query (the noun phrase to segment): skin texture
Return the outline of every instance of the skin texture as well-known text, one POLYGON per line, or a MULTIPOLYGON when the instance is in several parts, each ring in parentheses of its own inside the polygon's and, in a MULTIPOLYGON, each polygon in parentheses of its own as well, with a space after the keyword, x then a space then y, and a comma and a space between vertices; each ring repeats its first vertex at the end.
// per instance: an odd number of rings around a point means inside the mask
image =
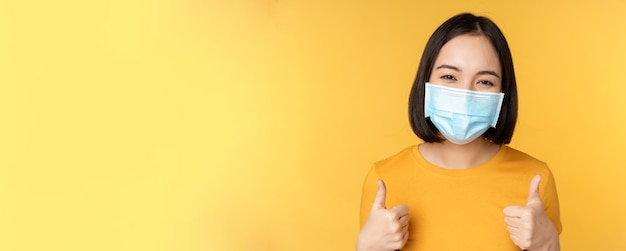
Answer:
POLYGON ((519 247, 523 250, 560 250, 557 230, 551 222, 545 213, 543 205, 540 198, 539 189, 540 182, 542 177, 537 174, 531 181, 529 187, 529 194, 526 205, 515 205, 509 206, 504 209, 505 218, 504 220, 507 225, 507 230, 509 231, 511 240, 519 247))
POLYGON ((409 208, 405 205, 399 205, 389 209, 385 207, 386 191, 385 183, 381 180, 378 180, 378 190, 366 223, 359 235, 357 242, 357 250, 398 250, 402 248, 408 239, 409 208))
POLYGON ((477 91, 497 93, 501 91, 502 82, 500 76, 502 75, 500 63, 496 52, 494 48, 486 37, 482 35, 470 34, 464 34, 456 37, 447 42, 439 52, 429 79, 430 83, 454 88, 458 88, 477 91))
MULTIPOLYGON (((486 37, 480 34, 465 34, 456 37, 447 42, 440 51, 434 64, 429 81, 432 84, 475 91, 499 93, 502 88, 502 75, 500 63, 495 49, 486 37)), ((512 205, 504 208, 505 220, 512 241, 523 250, 560 250, 558 234, 554 226, 546 215, 539 194, 539 185, 542 177, 538 175, 529 183, 529 195, 526 205, 512 205)), ((383 182, 379 180, 378 192, 365 225, 360 232, 357 242, 357 250, 361 251, 370 250, 399 250, 404 246, 408 238, 408 207, 404 205, 398 205, 388 210, 385 205, 386 190, 383 182)), ((419 145, 419 151, 426 160, 435 165, 447 169, 465 169, 474 167, 486 162, 495 156, 500 149, 500 145, 489 142, 480 137, 467 144, 459 145, 446 141, 439 143, 424 143, 419 145)))

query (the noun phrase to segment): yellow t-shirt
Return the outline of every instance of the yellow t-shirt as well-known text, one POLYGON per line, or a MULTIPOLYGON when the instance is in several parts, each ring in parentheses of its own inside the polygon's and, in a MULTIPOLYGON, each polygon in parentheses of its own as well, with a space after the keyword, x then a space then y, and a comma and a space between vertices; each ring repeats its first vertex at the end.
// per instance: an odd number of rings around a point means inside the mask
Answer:
POLYGON ((410 209, 409 238, 403 250, 454 250, 470 250, 493 251, 520 250, 510 239, 504 220, 503 208, 510 205, 526 205, 530 182, 536 174, 541 174, 540 195, 547 215, 551 220, 560 234, 562 229, 560 218, 558 198, 554 178, 546 164, 524 153, 507 146, 502 146, 498 153, 489 161, 479 166, 462 170, 453 170, 441 168, 427 162, 420 154, 417 146, 411 146, 391 157, 376 163, 367 175, 363 187, 360 220, 361 228, 365 224, 377 190, 377 180, 382 178, 387 188, 386 207, 390 208, 400 204, 406 204, 410 209))

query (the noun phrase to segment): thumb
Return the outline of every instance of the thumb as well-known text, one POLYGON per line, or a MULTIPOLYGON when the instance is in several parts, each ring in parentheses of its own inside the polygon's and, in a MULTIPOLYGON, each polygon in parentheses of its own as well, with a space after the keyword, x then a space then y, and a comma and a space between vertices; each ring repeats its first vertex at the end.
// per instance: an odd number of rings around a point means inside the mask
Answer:
POLYGON ((385 184, 383 180, 379 179, 378 182, 378 189, 372 207, 372 209, 386 209, 385 203, 386 197, 386 188, 385 184))
POLYGON ((527 202, 527 206, 531 205, 532 204, 542 203, 540 197, 539 187, 542 177, 541 175, 537 174, 538 175, 534 176, 530 183, 529 188, 529 193, 527 202))

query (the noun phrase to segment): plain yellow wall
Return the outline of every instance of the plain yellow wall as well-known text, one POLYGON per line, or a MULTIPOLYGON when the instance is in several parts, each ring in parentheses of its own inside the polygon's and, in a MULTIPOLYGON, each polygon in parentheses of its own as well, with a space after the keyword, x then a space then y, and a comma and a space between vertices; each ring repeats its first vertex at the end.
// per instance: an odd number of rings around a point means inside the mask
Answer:
POLYGON ((549 163, 557 179, 564 229, 561 239, 563 250, 626 250, 626 151, 626 85, 625 81, 626 1, 347 1, 212 0, 0 1, 0 250, 352 250, 358 230, 358 209, 362 179, 372 163, 420 141, 410 131, 407 119, 407 97, 424 44, 435 28, 449 17, 465 10, 490 17, 502 28, 512 48, 520 92, 520 117, 512 145, 549 163))

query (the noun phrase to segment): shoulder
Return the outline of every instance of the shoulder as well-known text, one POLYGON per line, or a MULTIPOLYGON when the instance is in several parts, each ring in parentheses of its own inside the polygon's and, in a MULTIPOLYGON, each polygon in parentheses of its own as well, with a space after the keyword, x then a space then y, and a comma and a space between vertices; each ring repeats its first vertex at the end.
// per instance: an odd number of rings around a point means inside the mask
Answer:
POLYGON ((547 163, 532 156, 526 153, 511 147, 504 145, 502 151, 502 155, 498 164, 502 168, 510 168, 525 172, 530 172, 550 175, 550 171, 547 163))
POLYGON ((416 146, 412 145, 405 148, 389 157, 379 161, 375 162, 373 167, 378 174, 381 175, 403 171, 405 169, 410 167, 415 162, 415 158, 414 153, 416 146))
POLYGON ((503 152, 502 161, 511 162, 521 162, 526 164, 545 165, 547 164, 543 161, 538 159, 526 153, 509 146, 504 145, 506 146, 502 146, 503 148, 503 152))

